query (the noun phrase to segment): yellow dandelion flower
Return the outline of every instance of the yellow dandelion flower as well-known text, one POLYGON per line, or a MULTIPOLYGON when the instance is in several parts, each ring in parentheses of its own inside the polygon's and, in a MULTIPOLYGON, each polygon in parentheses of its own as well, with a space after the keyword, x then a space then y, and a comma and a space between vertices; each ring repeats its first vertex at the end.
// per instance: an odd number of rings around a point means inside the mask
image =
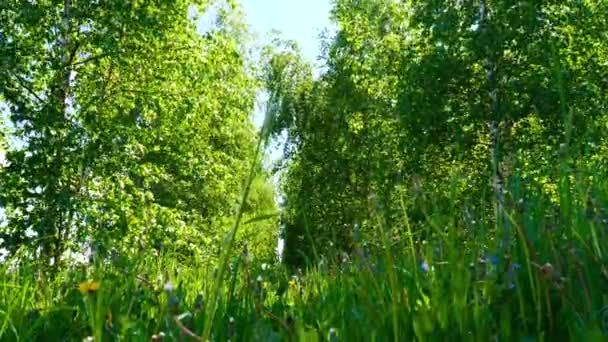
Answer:
POLYGON ((100 286, 100 282, 92 281, 85 281, 80 283, 78 287, 79 291, 83 294, 87 294, 95 292, 99 290, 100 286))

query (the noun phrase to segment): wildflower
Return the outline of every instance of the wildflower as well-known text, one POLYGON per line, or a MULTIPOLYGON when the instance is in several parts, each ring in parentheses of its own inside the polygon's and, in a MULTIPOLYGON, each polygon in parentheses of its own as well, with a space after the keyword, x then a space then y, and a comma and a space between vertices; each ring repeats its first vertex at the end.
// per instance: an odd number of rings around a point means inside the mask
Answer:
POLYGON ((165 335, 165 333, 163 332, 159 332, 161 333, 155 334, 151 337, 151 341, 162 341, 164 339, 165 335))
POLYGON ((176 312, 179 306, 179 300, 175 294, 173 285, 170 280, 164 284, 163 288, 166 292, 168 296, 168 300, 167 305, 170 311, 172 312, 176 312))
MULTIPOLYGON (((235 321, 234 317, 230 316, 229 319, 228 335, 231 337, 234 337, 235 335, 235 321)), ((229 341, 231 340, 230 338, 229 341)))
POLYGON ((429 271, 434 272, 434 266, 429 266, 428 262, 426 260, 421 263, 421 268, 424 273, 428 273, 429 271))
POLYGON ((179 308, 179 298, 173 293, 169 293, 167 305, 169 310, 170 311, 175 314, 176 314, 179 308))
POLYGON ((546 276, 550 276, 552 275, 554 270, 552 265, 550 263, 546 263, 540 267, 540 270, 542 274, 546 276))
POLYGON ((169 281, 167 281, 164 285, 164 287, 163 287, 166 292, 171 292, 175 289, 174 288, 171 282, 169 281))
POLYGON ((512 263, 507 273, 509 277, 513 277, 515 271, 520 269, 521 267, 521 265, 517 263, 512 263))
POLYGON ((332 327, 332 328, 329 329, 329 334, 328 339, 330 342, 334 342, 338 340, 337 338, 337 334, 336 329, 332 327))
POLYGON ((498 260, 496 256, 492 256, 484 255, 480 260, 480 261, 482 264, 486 264, 486 263, 490 262, 495 265, 498 263, 498 260))
POLYGON ((550 281, 552 285, 556 288, 560 290, 563 289, 564 282, 566 281, 566 278, 562 277, 560 273, 556 270, 554 268, 550 263, 545 263, 545 264, 539 267, 539 269, 541 273, 546 280, 550 281))
POLYGON ((268 266, 266 263, 263 263, 261 266, 261 267, 263 271, 267 270, 268 266))
POLYGON ((256 281, 253 285, 253 289, 255 293, 261 296, 265 295, 264 294, 263 290, 265 290, 265 283, 263 278, 262 275, 258 275, 256 279, 256 281))
POLYGON ((342 263, 348 263, 349 261, 349 256, 346 252, 342 252, 342 263))
POLYGON ((421 264, 421 268, 424 272, 428 272, 429 270, 429 266, 427 262, 428 261, 423 261, 421 264))
POLYGON ((515 271, 521 268, 521 265, 517 263, 513 263, 510 267, 509 271, 507 273, 507 277, 509 282, 507 286, 508 289, 514 289, 515 287, 514 279, 515 277, 515 271))
POLYGON ((99 290, 100 286, 100 283, 95 281, 84 281, 79 284, 78 288, 79 290, 83 295, 93 293, 99 290))

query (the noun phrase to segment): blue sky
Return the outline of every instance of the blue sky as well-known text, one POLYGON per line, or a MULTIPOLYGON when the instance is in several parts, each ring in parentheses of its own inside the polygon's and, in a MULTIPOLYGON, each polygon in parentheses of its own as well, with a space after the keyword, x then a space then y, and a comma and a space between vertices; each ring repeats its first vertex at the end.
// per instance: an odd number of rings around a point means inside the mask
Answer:
POLYGON ((242 0, 247 21, 253 30, 262 36, 273 29, 281 31, 285 38, 298 41, 304 55, 310 59, 315 60, 319 51, 319 41, 318 36, 324 28, 329 27, 329 12, 331 7, 330 0, 242 0))
MULTIPOLYGON (((331 29, 329 19, 331 0, 241 0, 246 21, 251 31, 257 38, 256 44, 260 47, 269 42, 266 38, 268 33, 275 29, 282 33, 282 38, 297 41, 303 55, 308 61, 313 63, 313 72, 318 75, 323 65, 318 59, 321 44, 320 35, 326 29, 331 29)), ((208 28, 214 26, 216 12, 212 7, 198 18, 197 26, 199 33, 205 32, 208 28)), ((256 108, 253 119, 256 126, 261 128, 264 118, 264 108, 256 108)), ((269 152, 272 159, 277 159, 280 155, 278 148, 271 148, 269 152)), ((264 101, 263 92, 257 99, 261 105, 264 101)))
MULTIPOLYGON (((330 27, 329 18, 329 12, 331 8, 330 0, 242 0, 246 19, 252 31, 258 35, 259 39, 263 39, 266 34, 272 30, 281 31, 283 38, 296 40, 300 46, 305 57, 315 63, 320 50, 320 40, 319 36, 323 30, 330 27)), ((279 140, 277 145, 269 148, 267 152, 271 160, 275 160, 281 157, 281 141, 279 140)), ((264 113, 259 107, 254 114, 254 121, 258 127, 262 125, 264 113)))

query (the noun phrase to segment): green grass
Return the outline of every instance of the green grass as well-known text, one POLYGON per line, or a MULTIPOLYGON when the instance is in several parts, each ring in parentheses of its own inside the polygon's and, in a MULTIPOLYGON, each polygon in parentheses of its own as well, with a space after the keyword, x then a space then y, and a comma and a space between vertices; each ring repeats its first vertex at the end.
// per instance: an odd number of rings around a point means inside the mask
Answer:
POLYGON ((606 222, 608 198, 597 191, 583 191, 572 185, 566 197, 571 201, 567 207, 540 198, 526 200, 522 208, 503 212, 512 235, 509 244, 500 255, 493 252, 498 248, 491 224, 430 215, 423 228, 403 222, 407 235, 389 249, 386 235, 385 243, 372 253, 359 248, 346 260, 326 260, 301 273, 289 271, 280 264, 261 265, 237 252, 225 256, 226 268, 220 281, 214 279, 220 272, 210 266, 196 262, 178 263, 172 253, 153 258, 146 251, 108 263, 65 269, 52 277, 27 264, 14 269, 9 261, 0 266, 0 334, 2 341, 29 341, 82 340, 91 336, 97 341, 151 341, 164 334, 164 340, 197 340, 207 329, 210 340, 289 340, 307 341, 408 340, 537 341, 568 340, 602 341, 607 339, 608 301, 608 231, 606 222), (99 282, 99 288, 82 293, 78 287, 85 281, 99 282), (427 231, 433 237, 424 242, 416 232, 427 231))

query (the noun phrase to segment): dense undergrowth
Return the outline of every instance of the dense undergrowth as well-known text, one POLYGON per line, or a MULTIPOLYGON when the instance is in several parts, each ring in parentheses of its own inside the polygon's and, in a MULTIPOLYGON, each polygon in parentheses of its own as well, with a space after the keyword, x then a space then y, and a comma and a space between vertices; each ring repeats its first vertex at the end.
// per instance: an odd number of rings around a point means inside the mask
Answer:
POLYGON ((501 340, 542 341, 570 339, 600 341, 606 339, 608 314, 607 221, 608 193, 600 191, 605 184, 596 184, 595 188, 574 190, 563 196, 571 201, 558 206, 539 198, 529 198, 516 209, 503 211, 505 222, 498 228, 509 232, 508 242, 503 245, 497 242, 496 226, 489 226, 481 221, 466 222, 454 216, 431 215, 443 204, 428 205, 428 218, 414 229, 409 222, 402 222, 405 232, 403 240, 389 241, 380 236, 383 246, 358 248, 350 255, 336 253, 308 269, 290 271, 280 264, 257 264, 245 250, 235 252, 222 279, 217 280, 218 268, 177 257, 175 252, 152 258, 144 249, 139 255, 115 256, 113 260, 71 267, 53 275, 41 273, 34 263, 12 267, 10 260, 2 265, 0 284, 0 335, 3 341, 58 340, 81 340, 91 337, 95 340, 200 340, 204 331, 212 341, 257 340, 345 341, 358 340, 501 340))

